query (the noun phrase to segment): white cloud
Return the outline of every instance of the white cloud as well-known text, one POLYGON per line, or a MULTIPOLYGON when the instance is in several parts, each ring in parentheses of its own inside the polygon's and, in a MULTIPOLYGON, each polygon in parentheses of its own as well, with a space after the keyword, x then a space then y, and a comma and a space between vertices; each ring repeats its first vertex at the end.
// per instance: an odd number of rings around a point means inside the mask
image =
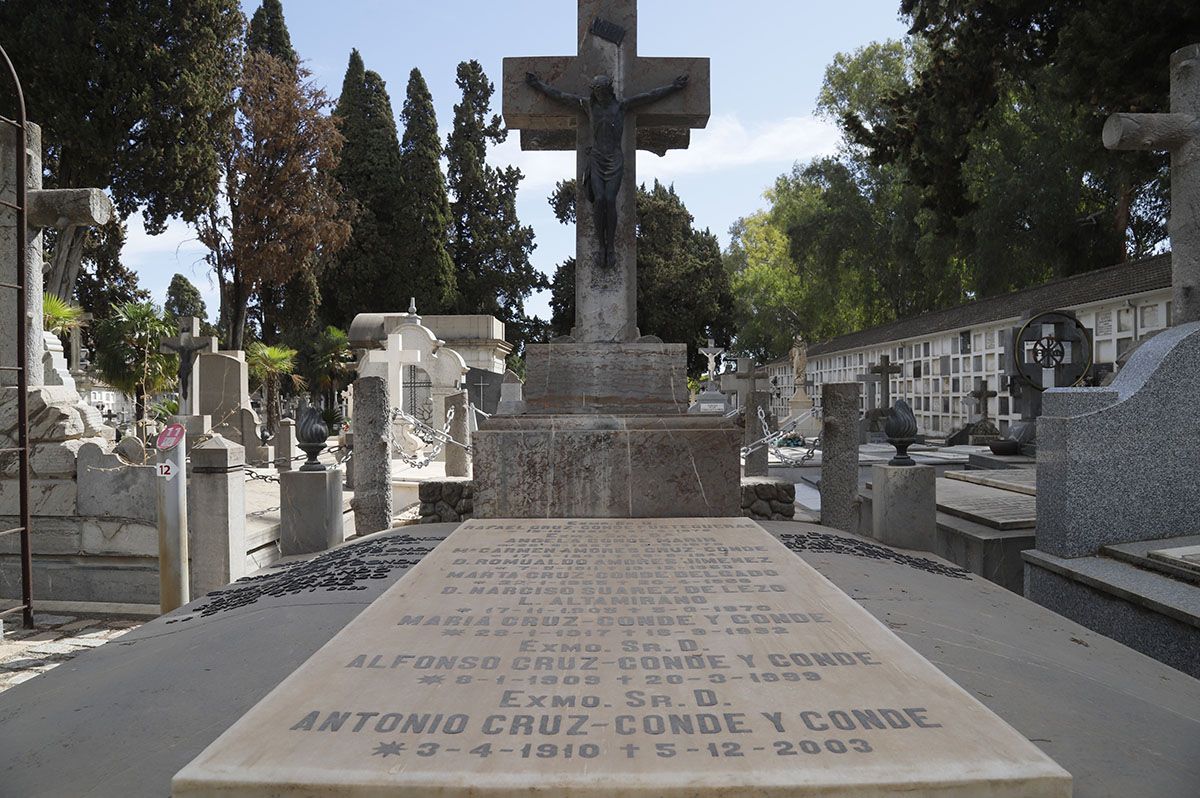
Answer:
POLYGON ((127 236, 122 252, 122 261, 128 267, 138 273, 142 287, 151 291, 156 302, 164 301, 166 287, 175 273, 183 274, 199 288, 212 316, 215 312, 217 293, 207 266, 202 260, 207 251, 196 239, 194 231, 180 219, 170 219, 165 230, 161 235, 151 236, 146 233, 139 214, 134 214, 127 221, 127 236))
MULTIPOLYGON (((638 153, 638 182, 656 179, 669 181, 681 175, 710 174, 751 165, 770 164, 788 165, 835 152, 841 135, 836 126, 811 116, 801 116, 747 126, 733 114, 712 117, 706 129, 692 131, 690 148, 683 150, 674 150, 661 159, 649 153, 638 153)), ((526 176, 521 186, 541 190, 551 188, 557 181, 574 174, 574 154, 569 152, 521 151, 518 136, 514 131, 507 141, 493 150, 490 157, 493 163, 518 166, 526 176)))

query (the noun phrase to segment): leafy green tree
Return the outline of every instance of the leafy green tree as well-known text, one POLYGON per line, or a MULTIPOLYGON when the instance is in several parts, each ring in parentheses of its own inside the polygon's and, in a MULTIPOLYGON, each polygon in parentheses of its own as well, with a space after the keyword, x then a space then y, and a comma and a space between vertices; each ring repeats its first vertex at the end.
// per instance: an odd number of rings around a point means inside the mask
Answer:
MULTIPOLYGON (((693 218, 673 188, 655 181, 653 188, 639 187, 637 194, 637 262, 638 282, 637 317, 642 334, 657 336, 668 342, 688 343, 690 372, 699 373, 708 362, 696 352, 711 337, 725 345, 729 344, 733 334, 734 299, 717 240, 708 230, 698 231, 693 226, 693 218)), ((557 335, 568 335, 574 322, 575 306, 574 284, 575 260, 570 258, 558 267, 551 284, 552 332, 557 335)), ((566 224, 575 223, 575 180, 559 182, 549 201, 559 220, 566 224)))
MULTIPOLYGON (((103 228, 89 230, 84 240, 82 267, 75 288, 75 302, 96 321, 110 317, 112 307, 131 302, 145 302, 151 300, 150 292, 140 287, 138 275, 121 263, 120 255, 125 241, 125 225, 115 218, 103 228)), ((95 351, 93 326, 85 325, 82 330, 82 344, 91 351, 95 351)))
POLYGON ((383 80, 377 73, 367 70, 357 49, 352 51, 335 112, 345 141, 335 176, 352 211, 352 231, 348 242, 321 277, 322 317, 329 323, 346 327, 357 313, 389 311, 407 307, 408 293, 403 277, 409 274, 407 263, 398 262, 398 253, 403 251, 401 208, 403 185, 400 148, 390 100, 383 80))
MULTIPOLYGON (((900 11, 912 19, 912 31, 930 53, 909 87, 887 99, 890 121, 871 130, 849 118, 847 129, 853 139, 869 148, 876 163, 904 163, 940 234, 964 233, 963 250, 991 253, 994 262, 1014 262, 1033 249, 1031 237, 1050 247, 1041 270, 1061 274, 1148 253, 1165 237, 1161 214, 1165 198, 1165 156, 1151 153, 1109 153, 1102 147, 1100 133, 1104 118, 1113 111, 1166 108, 1169 79, 1168 60, 1172 51, 1200 37, 1200 7, 1187 0, 1118 0, 1030 2, 903 0, 900 11), (1023 156, 1033 161, 1014 197, 1028 206, 1024 213, 1006 212, 1003 201, 1014 199, 1013 184, 1004 173, 1024 166, 1023 156), (1025 231, 1013 240, 1020 248, 1003 258, 1005 235, 1025 231), (996 175, 995 196, 981 179, 996 175), (993 172, 979 170, 981 161, 999 167, 993 172), (976 225, 974 214, 983 207, 983 224, 976 225), (1018 130, 1024 139, 1004 141, 1018 130), (1000 207, 985 208, 993 197, 1000 207)), ((982 292, 1007 289, 1006 280, 993 280, 983 267, 976 270, 982 292)))
POLYGON ((445 180, 441 167, 441 144, 431 95, 420 71, 414 68, 410 74, 402 117, 404 128, 401 159, 402 191, 400 199, 403 255, 399 269, 407 278, 404 282, 412 286, 412 295, 418 297, 424 310, 431 313, 443 312, 453 308, 457 293, 455 267, 448 250, 451 215, 445 180))
POLYGON ((169 319, 175 321, 182 318, 191 317, 199 318, 203 324, 207 324, 207 312, 206 305, 198 288, 183 275, 176 273, 167 287, 164 311, 169 319))
POLYGON ((454 124, 445 149, 448 165, 447 177, 451 196, 451 228, 450 253, 455 266, 458 295, 456 312, 466 314, 492 314, 507 324, 519 351, 531 330, 531 321, 525 314, 524 301, 534 290, 546 287, 545 279, 528 260, 534 246, 532 227, 522 226, 517 218, 515 200, 522 173, 514 167, 498 169, 485 163, 488 146, 502 143, 508 135, 499 115, 492 115, 489 108, 494 89, 477 60, 458 65, 456 82, 462 92, 462 101, 455 106, 454 124))
MULTIPOLYGON (((212 202, 220 175, 216 143, 224 137, 230 121, 230 94, 239 68, 243 19, 237 0, 144 0, 134 3, 111 0, 61 0, 46 2, 0 2, 0 25, 6 49, 21 76, 30 119, 42 124, 47 187, 99 187, 109 190, 122 220, 140 209, 148 233, 158 234, 172 215, 194 222, 212 202)), ((88 228, 72 226, 57 237, 50 268, 72 288, 79 270, 88 228)), ((0 107, 12 108, 8 84, 0 86, 0 107)))
POLYGON ((130 302, 113 307, 111 316, 95 324, 95 365, 102 379, 108 384, 134 398, 138 421, 147 419, 147 398, 176 386, 178 362, 176 355, 160 353, 160 341, 175 334, 175 328, 151 302, 130 302))

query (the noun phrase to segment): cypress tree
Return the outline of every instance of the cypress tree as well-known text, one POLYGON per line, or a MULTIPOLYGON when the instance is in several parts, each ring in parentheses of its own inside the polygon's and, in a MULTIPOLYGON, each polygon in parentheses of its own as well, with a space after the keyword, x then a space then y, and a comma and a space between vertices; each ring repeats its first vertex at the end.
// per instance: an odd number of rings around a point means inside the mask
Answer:
POLYGON ((431 95, 420 71, 414 68, 410 74, 402 116, 404 131, 401 156, 403 228, 404 261, 400 264, 420 308, 432 314, 453 309, 457 293, 455 268, 447 249, 451 215, 445 180, 440 164, 441 144, 431 95))
POLYGON ((456 82, 462 92, 462 102, 455 106, 454 125, 447 142, 448 180, 452 196, 451 256, 454 262, 459 296, 456 306, 459 313, 495 315, 510 326, 510 337, 518 346, 518 353, 534 328, 534 322, 524 314, 524 300, 536 289, 547 286, 546 278, 534 269, 528 258, 534 246, 532 228, 520 225, 515 208, 516 192, 523 174, 514 167, 499 170, 486 164, 487 147, 504 141, 508 135, 498 115, 489 115, 493 86, 477 61, 459 63, 456 82))
POLYGON ((383 79, 376 73, 366 69, 361 54, 352 50, 335 114, 341 121, 341 131, 345 139, 341 161, 335 174, 343 190, 343 197, 355 203, 352 234, 349 242, 322 276, 322 314, 326 323, 345 328, 357 313, 402 310, 408 306, 409 289, 396 265, 397 252, 403 252, 399 220, 403 186, 400 148, 391 103, 383 79))
POLYGON ((300 61, 292 45, 289 32, 284 19, 281 0, 263 0, 262 5, 257 9, 252 17, 247 34, 247 46, 250 51, 264 52, 278 59, 294 69, 300 61))

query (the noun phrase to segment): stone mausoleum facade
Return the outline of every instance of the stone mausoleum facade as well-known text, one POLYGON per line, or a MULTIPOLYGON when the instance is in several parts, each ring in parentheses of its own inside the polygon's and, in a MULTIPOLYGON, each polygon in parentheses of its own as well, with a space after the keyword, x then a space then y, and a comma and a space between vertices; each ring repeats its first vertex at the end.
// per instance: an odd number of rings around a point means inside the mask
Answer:
POLYGON ((1006 372, 1006 348, 1011 331, 1027 313, 1072 310, 1095 337, 1095 374, 1115 366, 1136 343, 1166 328, 1171 314, 1171 266, 1170 253, 1051 281, 1039 286, 901 320, 849 334, 809 347, 807 377, 812 383, 811 395, 819 409, 823 383, 855 382, 886 354, 903 372, 890 375, 892 399, 906 398, 913 407, 921 432, 934 437, 946 436, 977 417, 975 400, 969 396, 980 380, 999 394, 989 400, 989 414, 1003 433, 1021 416, 1009 393, 1006 372))

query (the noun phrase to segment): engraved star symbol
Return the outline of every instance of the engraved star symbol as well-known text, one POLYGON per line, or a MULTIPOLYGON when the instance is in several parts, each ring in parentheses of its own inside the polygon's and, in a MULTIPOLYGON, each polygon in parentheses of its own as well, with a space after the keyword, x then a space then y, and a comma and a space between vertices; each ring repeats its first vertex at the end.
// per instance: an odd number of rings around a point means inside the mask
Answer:
POLYGON ((442 633, 444 637, 445 636, 463 636, 463 630, 459 629, 444 629, 442 633))
POLYGON ((440 675, 427 675, 419 678, 419 682, 422 684, 433 685, 441 685, 444 681, 444 676, 440 675))
POLYGON ((399 756, 405 748, 405 743, 398 743, 394 741, 390 743, 385 743, 381 742, 373 751, 372 756, 381 756, 385 758, 391 755, 399 756))

